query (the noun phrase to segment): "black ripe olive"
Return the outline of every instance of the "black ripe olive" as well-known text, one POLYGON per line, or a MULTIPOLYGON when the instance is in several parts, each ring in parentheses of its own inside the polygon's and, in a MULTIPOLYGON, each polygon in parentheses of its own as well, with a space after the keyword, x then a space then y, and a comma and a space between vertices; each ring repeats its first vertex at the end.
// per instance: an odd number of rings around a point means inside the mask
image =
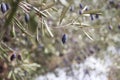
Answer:
POLYGON ((17 60, 22 60, 22 58, 20 54, 18 54, 17 58, 19 59, 17 60))
POLYGON ((114 1, 115 0, 110 0, 109 3, 110 4, 112 5, 115 4, 114 1))
POLYGON ((93 14, 90 14, 91 21, 92 20, 94 20, 93 14))
POLYGON ((14 52, 10 57, 11 62, 12 61, 16 58, 16 54, 14 52))
POLYGON ((80 16, 82 13, 82 11, 80 9, 79 12, 80 16))
POLYGON ((66 42, 66 35, 65 33, 62 37, 62 43, 65 44, 66 42))
POLYGON ((113 28, 110 24, 108 27, 109 30, 112 30, 113 28))
POLYGON ((74 6, 71 6, 70 8, 70 12, 73 12, 74 10, 74 6))
POLYGON ((5 3, 1 3, 1 9, 2 13, 5 13, 7 10, 6 4, 5 3))
POLYGON ((25 16, 25 21, 26 23, 29 22, 30 17, 29 14, 26 13, 25 16))
POLYGON ((6 8, 8 11, 10 7, 8 3, 6 3, 6 8))
POLYGON ((80 3, 79 5, 80 9, 83 9, 83 5, 80 3))
POLYGON ((97 20, 99 18, 99 14, 96 14, 95 17, 97 20))

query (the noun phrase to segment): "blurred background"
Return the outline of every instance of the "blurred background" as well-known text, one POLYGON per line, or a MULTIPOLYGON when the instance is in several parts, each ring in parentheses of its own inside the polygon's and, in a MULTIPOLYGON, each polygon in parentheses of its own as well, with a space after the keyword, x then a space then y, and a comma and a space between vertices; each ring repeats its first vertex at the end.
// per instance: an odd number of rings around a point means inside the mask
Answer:
POLYGON ((1 8, 0 15, 0 80, 62 80, 102 80, 120 80, 120 75, 119 71, 120 69, 120 58, 119 60, 120 52, 120 22, 119 24, 120 18, 120 1, 118 0, 60 0, 0 0, 0 7, 1 8))

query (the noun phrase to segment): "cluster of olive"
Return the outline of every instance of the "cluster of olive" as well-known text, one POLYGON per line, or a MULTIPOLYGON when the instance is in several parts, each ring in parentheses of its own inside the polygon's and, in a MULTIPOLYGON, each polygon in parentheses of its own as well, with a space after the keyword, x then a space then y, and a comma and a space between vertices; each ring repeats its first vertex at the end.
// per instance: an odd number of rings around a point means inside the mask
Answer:
POLYGON ((109 9, 111 7, 117 9, 119 9, 120 7, 120 2, 116 2, 115 0, 109 0, 109 9))
MULTIPOLYGON (((83 14, 84 11, 88 11, 89 10, 87 5, 86 7, 85 5, 85 8, 81 2, 79 5, 80 10, 79 8, 79 13, 80 15, 83 14)), ((99 14, 95 13, 97 14, 92 14, 91 12, 90 17, 91 20, 98 19, 99 18, 99 14)), ((74 12, 74 7, 72 5, 70 8, 71 13, 73 10, 74 12)))
MULTIPOLYGON (((29 14, 27 12, 25 15, 25 22, 28 23, 30 18, 29 14)), ((62 39, 61 39, 63 44, 67 43, 66 42, 66 37, 67 39, 66 34, 63 34, 62 39)))
MULTIPOLYGON (((91 12, 90 17, 91 20, 98 19, 99 18, 99 14, 92 14, 91 12)), ((81 4, 79 5, 80 9, 83 9, 83 5, 81 4)), ((90 10, 86 7, 85 11, 86 11, 90 10)))
MULTIPOLYGON (((4 13, 10 9, 10 5, 7 3, 2 2, 1 5, 1 12, 4 13)), ((28 22, 29 22, 29 20, 30 18, 28 13, 25 13, 25 21, 28 22)))
MULTIPOLYGON (((61 39, 62 43, 65 44, 67 39, 67 35, 65 34, 64 33, 61 39)), ((30 19, 30 17, 28 13, 26 13, 25 16, 25 22, 28 23, 30 19)))
MULTIPOLYGON (((63 44, 65 44, 67 39, 66 34, 63 34, 62 39, 61 39, 63 44)), ((25 16, 25 22, 28 23, 30 19, 30 17, 28 13, 26 13, 25 16)))
MULTIPOLYGON (((9 11, 10 5, 7 3, 2 2, 1 5, 1 9, 2 13, 5 13, 8 9, 9 11)), ((26 23, 28 23, 30 19, 30 15, 27 13, 26 12, 24 18, 26 23)), ((61 39, 63 44, 67 43, 66 42, 66 34, 63 34, 62 39, 61 39)), ((16 59, 16 55, 14 54, 12 55, 11 56, 11 62, 15 57, 16 59)))
POLYGON ((16 58, 21 61, 22 59, 21 54, 16 54, 14 51, 10 56, 10 61, 12 61, 16 59, 16 58))
POLYGON ((99 18, 99 14, 90 14, 90 16, 91 20, 98 19, 99 18))

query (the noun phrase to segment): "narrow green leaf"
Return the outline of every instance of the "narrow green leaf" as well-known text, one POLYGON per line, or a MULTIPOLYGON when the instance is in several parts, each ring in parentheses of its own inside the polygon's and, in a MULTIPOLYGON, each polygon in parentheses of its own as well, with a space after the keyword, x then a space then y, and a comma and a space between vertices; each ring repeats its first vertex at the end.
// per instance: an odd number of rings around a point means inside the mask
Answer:
POLYGON ((10 71, 8 75, 8 79, 10 79, 12 75, 13 71, 10 71))
POLYGON ((17 0, 19 1, 14 1, 16 2, 12 1, 9 3, 13 6, 11 6, 10 14, 9 14, 7 19, 6 20, 4 24, 4 26, 1 26, 4 28, 4 32, 3 30, 0 35, 1 35, 0 38, 0 42, 2 38, 5 33, 5 32, 7 28, 11 22, 14 16, 15 15, 18 8, 18 5, 21 0, 17 0))
POLYGON ((12 74, 14 80, 16 80, 15 74, 12 74))
POLYGON ((13 23, 12 30, 12 36, 15 37, 16 37, 15 27, 13 23))
POLYGON ((68 6, 64 6, 63 10, 62 11, 60 17, 60 21, 59 23, 60 25, 67 12, 69 8, 73 1, 74 0, 72 0, 70 1, 68 6))
POLYGON ((55 2, 51 2, 47 4, 43 7, 42 8, 41 10, 45 10, 51 8, 55 5, 55 2))
POLYGON ((40 20, 42 20, 41 27, 42 36, 44 37, 45 35, 44 27, 43 22, 44 24, 43 19, 40 20))
POLYGON ((28 5, 31 11, 35 11, 36 14, 41 17, 42 16, 47 18, 47 15, 42 11, 30 4, 24 1, 22 1, 20 5, 20 6, 24 7, 25 10, 26 6, 25 8, 25 4, 27 7, 28 5))
POLYGON ((101 15, 103 12, 102 10, 98 9, 97 10, 93 10, 83 11, 83 14, 96 14, 96 13, 101 15))
POLYGON ((66 0, 59 0, 59 2, 63 5, 67 7, 69 4, 66 0))
POLYGON ((47 18, 47 15, 42 11, 41 11, 35 7, 32 8, 36 11, 37 15, 42 16, 47 18))
POLYGON ((19 29, 21 30, 26 34, 31 37, 33 37, 33 34, 32 36, 29 32, 28 34, 28 30, 27 32, 25 29, 19 21, 15 18, 13 19, 17 22, 15 22, 19 29))
POLYGON ((35 33, 37 28, 38 24, 35 18, 36 17, 34 13, 31 12, 30 17, 29 25, 28 29, 33 33, 35 33))
POLYGON ((12 20, 12 19, 16 12, 18 8, 18 3, 19 5, 20 0, 17 1, 13 2, 15 1, 11 2, 12 7, 11 12, 8 17, 4 25, 4 27, 7 27, 10 23, 12 20))
POLYGON ((51 9, 56 12, 58 12, 58 10, 54 7, 51 8, 51 9))
POLYGON ((95 40, 85 31, 83 31, 85 34, 90 40, 95 40))
POLYGON ((45 26, 51 37, 55 37, 54 36, 49 27, 48 26, 47 22, 44 20, 44 22, 45 26))
POLYGON ((42 0, 42 3, 46 3, 48 1, 46 0, 42 0))

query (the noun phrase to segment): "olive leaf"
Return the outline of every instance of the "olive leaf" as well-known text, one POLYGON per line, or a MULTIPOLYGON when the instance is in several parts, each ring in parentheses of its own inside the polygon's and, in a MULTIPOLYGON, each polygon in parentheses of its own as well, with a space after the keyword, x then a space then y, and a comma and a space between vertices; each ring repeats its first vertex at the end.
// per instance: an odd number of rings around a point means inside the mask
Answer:
POLYGON ((97 10, 95 9, 93 10, 84 11, 83 14, 98 14, 100 15, 104 12, 102 10, 98 9, 97 10))
POLYGON ((44 22, 45 26, 51 37, 55 37, 54 36, 49 27, 48 26, 47 22, 44 20, 44 22))
POLYGON ((87 32, 83 30, 83 31, 87 37, 91 40, 94 40, 87 32))
POLYGON ((16 37, 15 27, 13 23, 12 26, 11 35, 14 37, 16 37))
POLYGON ((74 0, 72 0, 70 1, 68 6, 64 6, 60 16, 60 20, 59 23, 60 25, 63 19, 64 17, 65 19, 65 16, 69 8, 73 1, 74 0))
POLYGON ((38 24, 36 20, 35 14, 31 12, 30 16, 30 20, 28 24, 29 24, 29 25, 28 29, 33 33, 35 33, 37 28, 38 24))
POLYGON ((56 3, 55 2, 51 2, 42 7, 42 10, 45 10, 53 7, 56 3))
POLYGON ((15 24, 17 25, 20 30, 21 30, 26 34, 31 37, 32 37, 34 36, 30 34, 23 26, 20 22, 21 21, 19 21, 14 17, 15 24))
POLYGON ((70 4, 65 0, 59 0, 60 3, 65 6, 68 6, 70 4))

